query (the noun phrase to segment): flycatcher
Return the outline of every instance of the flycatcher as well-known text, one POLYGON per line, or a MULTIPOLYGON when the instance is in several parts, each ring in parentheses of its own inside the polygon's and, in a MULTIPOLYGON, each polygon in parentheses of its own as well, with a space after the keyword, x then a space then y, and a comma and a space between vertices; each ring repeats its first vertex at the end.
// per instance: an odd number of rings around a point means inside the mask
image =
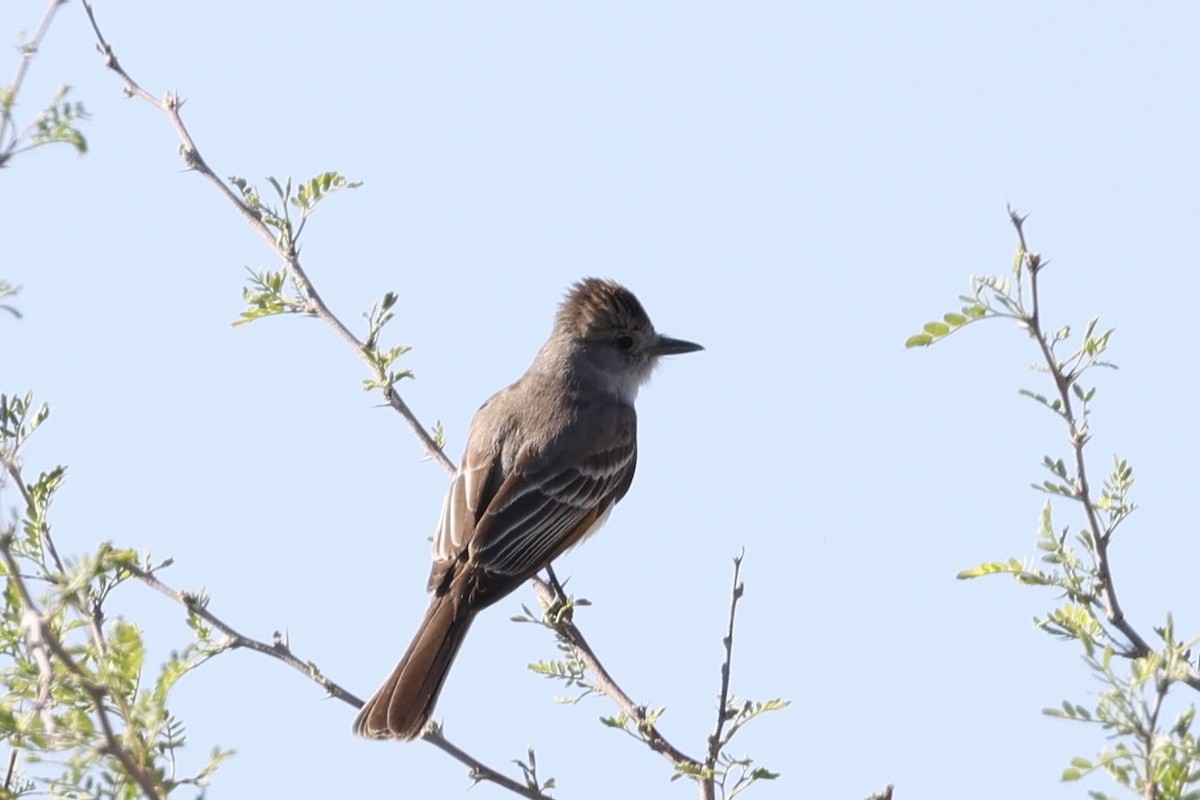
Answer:
POLYGON ((639 301, 629 290, 612 281, 589 278, 574 285, 557 311, 552 334, 521 378, 486 401, 471 422, 465 453, 444 501, 432 548, 433 562, 428 587, 433 596, 424 619, 403 658, 355 720, 354 733, 367 738, 411 740, 422 735, 452 663, 476 614, 505 596, 600 527, 631 485, 636 463, 636 396, 661 356, 699 351, 700 345, 659 335, 639 301))

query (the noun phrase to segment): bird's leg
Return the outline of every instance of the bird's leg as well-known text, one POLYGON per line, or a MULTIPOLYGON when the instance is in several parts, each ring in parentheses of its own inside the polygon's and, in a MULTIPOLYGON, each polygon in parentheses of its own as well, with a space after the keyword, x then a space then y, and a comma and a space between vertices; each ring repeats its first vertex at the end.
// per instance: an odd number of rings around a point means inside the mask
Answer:
POLYGON ((551 587, 555 596, 554 600, 546 610, 547 617, 556 623, 564 618, 570 620, 572 611, 572 604, 562 585, 558 580, 553 568, 548 563, 546 567, 547 581, 551 587))
POLYGON ((558 603, 565 603, 568 599, 564 589, 558 580, 554 571, 551 565, 547 564, 545 568, 547 574, 548 582, 553 589, 555 593, 558 603))

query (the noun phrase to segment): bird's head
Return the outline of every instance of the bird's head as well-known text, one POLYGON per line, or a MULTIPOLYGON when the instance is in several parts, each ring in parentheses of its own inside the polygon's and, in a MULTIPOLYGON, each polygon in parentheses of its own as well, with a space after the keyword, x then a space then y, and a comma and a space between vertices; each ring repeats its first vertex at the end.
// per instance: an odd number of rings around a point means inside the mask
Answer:
POLYGON ((648 380, 660 357, 703 350, 702 345, 665 336, 657 332, 643 307, 634 294, 623 286, 613 281, 596 278, 586 278, 573 285, 560 307, 555 322, 555 337, 570 343, 605 386, 631 403, 639 387, 648 380))

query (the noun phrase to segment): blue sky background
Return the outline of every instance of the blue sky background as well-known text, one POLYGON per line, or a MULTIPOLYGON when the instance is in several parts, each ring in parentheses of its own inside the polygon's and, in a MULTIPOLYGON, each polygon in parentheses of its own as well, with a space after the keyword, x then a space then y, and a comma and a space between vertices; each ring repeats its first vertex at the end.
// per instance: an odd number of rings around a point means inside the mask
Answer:
MULTIPOLYGON (((1200 8, 1190 3, 745 3, 97 3, 97 16, 123 64, 151 92, 179 91, 192 132, 218 175, 305 177, 333 168, 366 184, 323 205, 305 233, 303 260, 329 304, 350 324, 388 289, 401 295, 390 341, 413 345, 404 396, 426 424, 444 422, 455 461, 473 410, 528 366, 566 286, 583 275, 615 277, 637 292, 659 328, 708 348, 666 364, 640 398, 641 453, 636 484, 603 533, 563 560, 558 572, 594 604, 578 620, 615 675, 638 701, 669 708, 661 729, 686 751, 700 752, 713 720, 732 555, 745 546, 746 595, 738 623, 733 688, 740 697, 792 699, 792 708, 749 726, 734 745, 784 775, 751 797, 861 798, 893 781, 902 797, 1080 797, 1085 787, 1057 783, 1071 757, 1097 752, 1101 733, 1041 716, 1065 697, 1087 705, 1096 690, 1073 645, 1060 645, 1030 625, 1054 598, 1003 579, 962 584, 954 574, 983 560, 1034 553, 1041 455, 1067 453, 1058 421, 1015 393, 1042 386, 1031 341, 1010 325, 989 322, 925 353, 901 347, 922 323, 954 307, 971 274, 1006 271, 1015 245, 1004 204, 1029 212, 1030 245, 1054 261, 1043 283, 1050 325, 1101 320, 1117 327, 1112 354, 1123 369, 1100 377, 1092 471, 1104 472, 1114 451, 1133 462, 1141 508, 1113 549, 1127 614, 1146 632, 1172 609, 1181 632, 1200 628, 1192 587, 1199 550, 1187 504, 1196 483, 1191 301, 1199 250, 1200 8)), ((91 111, 87 157, 48 149, 18 159, 3 173, 3 277, 22 286, 22 322, 0 319, 0 387, 49 400, 54 414, 27 454, 30 471, 70 464, 55 527, 61 550, 79 553, 103 538, 177 559, 166 580, 212 593, 212 610, 259 639, 285 629, 297 653, 364 698, 392 668, 424 611, 429 544, 447 477, 422 457, 401 419, 359 388, 365 369, 329 329, 310 319, 271 319, 234 331, 245 267, 276 268, 271 253, 203 180, 184 171, 166 118, 123 94, 102 66, 80 4, 63 7, 20 97, 29 114, 64 81, 91 111)), ((186 680, 175 704, 197 756, 216 743, 239 752, 219 773, 213 797, 458 796, 469 788, 463 768, 426 745, 367 744, 349 735, 353 711, 273 660, 233 652, 186 680)), ((660 758, 595 721, 611 704, 555 705, 557 688, 524 668, 556 652, 547 633, 506 621, 533 597, 524 589, 477 621, 438 706, 449 737, 492 765, 504 766, 532 744, 562 798, 693 797, 660 758)), ((138 619, 159 655, 189 639, 180 607, 132 585, 114 608, 138 619)), ((34 27, 44 5, 22 0, 0 9, 3 35, 34 27)), ((470 797, 507 796, 481 785, 470 797)))

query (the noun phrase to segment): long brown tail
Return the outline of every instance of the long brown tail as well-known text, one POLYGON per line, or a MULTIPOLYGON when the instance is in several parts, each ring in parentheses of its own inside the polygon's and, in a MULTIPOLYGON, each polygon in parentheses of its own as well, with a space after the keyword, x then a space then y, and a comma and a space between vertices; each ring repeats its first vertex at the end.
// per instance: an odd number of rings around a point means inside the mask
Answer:
POLYGON ((440 691, 455 657, 468 631, 476 612, 458 613, 450 594, 433 597, 426 615, 408 649, 391 674, 376 693, 362 708, 354 724, 354 734, 367 738, 411 740, 419 737, 433 710, 440 691))

